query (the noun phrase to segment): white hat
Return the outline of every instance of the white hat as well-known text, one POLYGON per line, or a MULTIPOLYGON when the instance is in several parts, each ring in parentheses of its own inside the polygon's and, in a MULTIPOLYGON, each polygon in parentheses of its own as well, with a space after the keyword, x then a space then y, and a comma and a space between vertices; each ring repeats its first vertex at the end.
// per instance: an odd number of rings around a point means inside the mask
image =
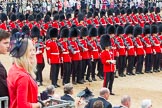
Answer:
POLYGON ((152 103, 150 99, 144 99, 141 104, 141 108, 151 108, 150 105, 151 107, 152 103))

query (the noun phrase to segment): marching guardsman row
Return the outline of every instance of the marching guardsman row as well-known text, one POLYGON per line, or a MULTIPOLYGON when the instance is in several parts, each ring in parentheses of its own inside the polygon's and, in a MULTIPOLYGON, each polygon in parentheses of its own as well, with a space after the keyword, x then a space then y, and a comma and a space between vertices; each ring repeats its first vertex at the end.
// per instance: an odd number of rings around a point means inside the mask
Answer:
POLYGON ((48 64, 50 65, 50 74, 49 78, 52 84, 56 87, 60 87, 57 81, 60 73, 62 80, 63 85, 71 82, 74 84, 84 84, 85 81, 91 82, 97 80, 96 75, 101 79, 104 79, 104 83, 103 86, 109 88, 112 93, 112 88, 114 77, 126 77, 126 75, 131 75, 158 72, 162 69, 161 53, 162 39, 162 27, 161 20, 159 16, 160 9, 156 7, 155 14, 153 8, 150 8, 150 12, 146 9, 139 8, 125 9, 124 8, 120 9, 116 8, 116 9, 107 11, 107 17, 106 15, 106 11, 102 10, 100 13, 98 9, 94 10, 90 9, 88 13, 82 13, 76 10, 73 19, 70 13, 65 14, 61 12, 53 12, 53 21, 51 20, 52 16, 49 11, 46 16, 40 13, 36 15, 24 15, 20 13, 18 15, 12 14, 10 16, 10 20, 8 23, 7 16, 3 13, 1 13, 0 16, 1 21, 0 28, 10 31, 12 35, 17 32, 22 32, 32 39, 36 49, 37 66, 36 79, 42 86, 43 83, 42 72, 45 66, 45 61, 44 57, 46 56, 48 64), (108 40, 108 43, 105 41, 108 40))

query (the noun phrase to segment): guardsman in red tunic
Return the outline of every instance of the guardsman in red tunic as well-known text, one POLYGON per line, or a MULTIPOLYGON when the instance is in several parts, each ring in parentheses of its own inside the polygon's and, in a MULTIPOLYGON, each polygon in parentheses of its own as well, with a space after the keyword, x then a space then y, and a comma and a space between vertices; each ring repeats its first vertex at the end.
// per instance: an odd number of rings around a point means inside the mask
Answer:
POLYGON ((141 36, 141 41, 143 42, 145 53, 146 51, 145 62, 145 73, 152 73, 152 69, 153 59, 152 60, 153 55, 152 46, 151 42, 149 38, 150 34, 150 25, 145 25, 144 29, 143 30, 144 37, 142 38, 141 36))
POLYGON ((112 91, 112 90, 114 79, 115 64, 116 62, 114 59, 114 54, 112 49, 111 51, 111 45, 110 36, 106 34, 104 35, 102 35, 101 38, 101 43, 100 43, 103 50, 101 53, 101 59, 103 66, 104 77, 104 81, 103 86, 108 88, 110 92, 110 95, 115 95, 112 91))
POLYGON ((150 14, 148 15, 150 22, 150 24, 155 23, 154 11, 154 7, 150 7, 149 12, 150 10, 150 14))
POLYGON ((125 42, 126 49, 127 53, 127 58, 128 62, 127 65, 127 69, 126 74, 129 75, 135 75, 133 72, 134 62, 136 53, 135 50, 134 45, 132 40, 133 34, 133 28, 134 30, 133 26, 129 25, 125 28, 125 35, 126 35, 124 40, 125 42))
POLYGON ((145 22, 144 18, 142 17, 144 16, 143 13, 143 9, 144 8, 140 7, 138 9, 139 16, 138 14, 139 21, 138 19, 139 23, 139 25, 143 28, 144 28, 145 22))
POLYGON ((139 21, 138 15, 138 11, 135 7, 133 10, 133 13, 131 17, 133 22, 133 25, 137 25, 139 21))
POLYGON ((85 21, 87 25, 89 25, 93 24, 92 17, 92 12, 89 11, 87 15, 87 17, 86 21, 85 21))
POLYGON ((80 13, 78 15, 78 24, 79 22, 78 27, 86 26, 86 23, 84 21, 84 14, 80 13))
POLYGON ((70 29, 70 35, 71 41, 69 38, 68 42, 68 46, 71 54, 72 64, 72 80, 73 84, 76 84, 76 82, 80 84, 83 84, 84 83, 82 79, 82 58, 80 52, 79 47, 76 41, 76 37, 77 38, 79 34, 78 35, 78 31, 76 27, 74 27, 70 29), (77 76, 77 80, 74 79, 76 79, 75 77, 77 76))
POLYGON ((8 19, 7 16, 5 13, 1 13, 0 15, 0 19, 1 23, 0 24, 0 28, 6 31, 8 31, 7 25, 8 27, 7 22, 8 19))
POLYGON ((150 23, 148 15, 148 9, 146 8, 144 8, 144 16, 143 17, 145 18, 143 18, 145 22, 145 24, 148 23, 149 24, 150 23))
POLYGON ((67 40, 69 36, 69 29, 67 28, 63 28, 60 32, 60 37, 63 39, 60 43, 61 46, 62 44, 61 53, 61 59, 63 63, 63 85, 69 83, 70 83, 71 69, 71 61, 70 52, 69 52, 67 40))
POLYGON ((119 59, 118 68, 118 72, 120 77, 125 77, 126 75, 125 76, 124 72, 126 65, 126 52, 123 38, 125 38, 123 36, 124 32, 124 28, 122 26, 118 26, 116 30, 116 42, 115 43, 117 47, 119 54, 119 59))
MULTIPOLYGON (((160 42, 160 46, 162 51, 162 24, 160 24, 158 28, 159 28, 158 32, 159 30, 159 34, 158 37, 157 37, 160 42)), ((161 52, 160 59, 160 69, 162 72, 162 54, 161 52)))
MULTIPOLYGON (((49 15, 46 15, 44 19, 44 25, 43 23, 41 27, 42 29, 42 36, 45 36, 46 36, 47 30, 49 27, 52 27, 52 25, 50 21, 51 21, 51 19, 49 15)), ((46 37, 44 37, 44 38, 45 38, 46 37)))
POLYGON ((78 45, 80 48, 82 59, 82 70, 83 74, 82 75, 82 79, 84 79, 84 74, 86 73, 86 69, 87 69, 86 80, 89 80, 87 81, 92 82, 91 77, 90 79, 90 75, 92 71, 92 65, 90 57, 90 55, 86 39, 87 39, 88 34, 88 30, 87 27, 82 27, 80 30, 80 39, 78 39, 78 45), (88 65, 88 70, 87 68, 88 65))
POLYGON ((17 24, 19 25, 17 25, 20 31, 22 28, 25 24, 26 23, 25 16, 21 13, 18 17, 17 24))
POLYGON ((65 26, 65 15, 61 13, 60 15, 59 13, 59 24, 60 28, 64 26, 65 26))
POLYGON ((15 28, 17 28, 16 25, 16 21, 17 19, 15 14, 11 14, 10 19, 9 25, 11 30, 15 28))
POLYGON ((93 22, 96 28, 98 28, 100 23, 99 20, 98 16, 98 12, 96 10, 93 15, 93 22))
POLYGON ((60 30, 59 19, 59 14, 57 14, 59 13, 55 14, 53 19, 52 26, 53 27, 58 29, 59 30, 60 30))
POLYGON ((66 16, 66 23, 68 28, 70 29, 72 25, 71 19, 72 21, 71 13, 67 13, 66 16))
POLYGON ((79 23, 78 21, 78 17, 79 11, 77 8, 74 13, 74 17, 72 21, 74 25, 75 24, 77 27, 79 23))
POLYGON ((50 55, 49 56, 50 60, 49 61, 51 62, 49 62, 51 66, 50 70, 51 74, 52 85, 56 86, 55 87, 55 88, 60 87, 57 82, 59 73, 60 61, 60 51, 58 46, 57 43, 58 30, 55 28, 51 28, 49 31, 49 35, 51 39, 51 41, 48 47, 49 47, 49 51, 50 55))
POLYGON ((136 60, 137 58, 136 67, 136 74, 143 74, 142 70, 143 68, 143 64, 145 52, 143 46, 143 42, 142 44, 140 37, 141 39, 142 29, 140 26, 135 26, 134 28, 134 32, 133 30, 134 34, 133 32, 134 36, 133 40, 136 52, 136 60))
POLYGON ((105 28, 107 24, 107 23, 105 19, 105 14, 106 14, 105 10, 101 10, 100 15, 100 22, 105 28))
POLYGON ((152 42, 154 56, 153 57, 154 62, 153 63, 153 72, 160 72, 160 57, 161 51, 160 42, 157 38, 158 34, 157 36, 158 30, 157 25, 151 25, 151 34, 150 38, 151 44, 152 42))
POLYGON ((118 65, 119 53, 117 49, 116 43, 117 44, 119 43, 116 41, 116 37, 115 36, 116 30, 115 26, 111 25, 112 26, 109 26, 107 30, 107 34, 110 36, 111 44, 112 49, 114 54, 114 58, 116 61, 116 67, 115 74, 115 78, 118 78, 117 73, 118 69, 118 65))
POLYGON ((92 79, 93 81, 97 81, 97 79, 95 77, 96 64, 97 64, 99 57, 99 51, 97 45, 95 41, 97 36, 97 28, 95 27, 91 27, 89 31, 89 40, 87 40, 87 45, 88 43, 91 58, 92 64, 92 79))
POLYGON ((36 52, 37 66, 36 79, 40 84, 38 85, 43 85, 42 82, 43 82, 42 73, 43 70, 45 66, 43 54, 44 52, 44 45, 40 38, 40 32, 39 28, 35 26, 35 28, 34 26, 31 30, 31 37, 33 41, 33 43, 34 43, 36 48, 36 52))
POLYGON ((26 25, 22 27, 22 32, 26 34, 24 35, 27 35, 27 37, 30 37, 31 31, 29 27, 29 26, 26 25))
POLYGON ((120 10, 118 9, 115 10, 115 14, 114 18, 115 24, 120 25, 121 25, 122 21, 121 23, 120 16, 120 10))
MULTIPOLYGON (((96 44, 98 48, 99 52, 99 57, 100 55, 100 54, 102 51, 102 49, 100 43, 100 37, 105 34, 106 34, 106 33, 105 29, 103 25, 100 25, 98 28, 98 36, 96 38, 96 44)), ((104 78, 103 73, 103 65, 101 61, 101 59, 99 59, 98 62, 98 67, 97 68, 98 72, 97 76, 102 80, 103 80, 103 76, 104 78)))
POLYGON ((155 14, 155 19, 156 23, 160 23, 161 21, 160 8, 158 7, 156 7, 155 14))
POLYGON ((42 17, 40 13, 36 15, 36 20, 35 24, 39 29, 40 27, 40 32, 41 36, 43 36, 43 32, 42 27, 43 29, 42 25, 43 27, 42 22, 42 17))
POLYGON ((121 24, 123 27, 128 21, 126 19, 126 13, 124 7, 123 10, 122 8, 120 12, 121 14, 120 18, 121 24))
POLYGON ((28 23, 25 24, 28 25, 31 30, 35 24, 34 20, 34 16, 33 15, 29 15, 28 18, 28 23))
POLYGON ((113 13, 111 9, 109 9, 107 15, 108 16, 107 20, 107 24, 114 25, 115 25, 115 21, 113 17, 113 13))
POLYGON ((131 26, 133 24, 132 17, 131 19, 132 15, 131 17, 132 13, 132 11, 129 7, 127 10, 127 17, 126 15, 127 23, 129 23, 131 26))

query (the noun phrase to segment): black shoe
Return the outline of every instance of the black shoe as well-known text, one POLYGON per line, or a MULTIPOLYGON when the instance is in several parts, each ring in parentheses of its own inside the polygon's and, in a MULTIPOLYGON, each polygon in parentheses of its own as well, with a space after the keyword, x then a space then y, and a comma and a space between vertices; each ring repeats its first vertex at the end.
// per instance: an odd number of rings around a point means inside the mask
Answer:
POLYGON ((123 73, 123 77, 126 77, 125 73, 124 75, 123 73))
POLYGON ((119 74, 120 77, 125 77, 121 74, 119 74))
POLYGON ((149 71, 149 73, 153 73, 153 71, 149 71))
POLYGON ((145 71, 145 73, 150 73, 150 71, 145 71))
POLYGON ((88 80, 90 82, 91 82, 93 81, 89 78, 85 79, 88 80))
POLYGON ((54 87, 57 88, 59 87, 55 84, 54 87))
POLYGON ((140 74, 145 74, 142 72, 140 72, 140 74))
POLYGON ((76 85, 78 84, 74 81, 73 80, 72 84, 76 85))
POLYGON ((98 77, 102 80, 103 80, 103 78, 100 74, 98 77))
POLYGON ((92 78, 93 81, 97 81, 97 79, 96 78, 92 78))
POLYGON ((128 72, 125 74, 129 75, 133 75, 131 73, 128 72))
POLYGON ((115 95, 115 94, 111 92, 110 95, 115 95))
POLYGON ((82 81, 77 81, 78 84, 84 84, 84 82, 82 81))
POLYGON ((131 75, 136 75, 133 73, 131 73, 131 75))
POLYGON ((115 78, 117 78, 119 77, 115 75, 115 78))
POLYGON ((157 72, 157 70, 153 70, 153 72, 157 72))
POLYGON ((136 74, 140 74, 140 72, 136 72, 136 74))
POLYGON ((160 70, 157 70, 157 72, 160 72, 160 70))
POLYGON ((56 84, 57 87, 60 87, 60 85, 56 84))
POLYGON ((41 81, 39 85, 42 86, 43 86, 43 83, 41 81))

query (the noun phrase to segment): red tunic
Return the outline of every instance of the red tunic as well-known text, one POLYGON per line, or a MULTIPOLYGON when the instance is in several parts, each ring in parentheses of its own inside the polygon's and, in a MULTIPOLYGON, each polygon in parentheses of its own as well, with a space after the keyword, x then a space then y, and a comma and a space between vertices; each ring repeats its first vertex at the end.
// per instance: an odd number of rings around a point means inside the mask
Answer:
POLYGON ((10 104, 9 108, 32 108, 32 103, 37 103, 38 95, 38 88, 36 83, 31 76, 25 69, 18 67, 14 64, 13 64, 8 73, 7 81, 8 85, 9 94, 10 98, 10 104))
POLYGON ((90 55, 92 58, 93 59, 99 59, 99 51, 95 41, 93 40, 89 40, 90 44, 94 47, 92 49, 89 45, 88 48, 89 46, 90 55))
POLYGON ((116 39, 119 44, 119 46, 116 43, 117 49, 118 49, 119 55, 123 56, 122 55, 126 55, 125 45, 124 45, 124 42, 122 38, 118 36, 117 37, 116 39), (120 47, 119 47, 120 46, 120 47))
POLYGON ((47 60, 50 61, 50 46, 51 40, 49 38, 46 42, 46 50, 47 60))
POLYGON ((131 56, 134 56, 135 54, 135 50, 133 42, 131 38, 130 37, 126 37, 127 45, 128 43, 129 48, 127 48, 127 54, 131 56))
POLYGON ((114 41, 114 38, 109 39, 111 40, 111 44, 113 53, 114 53, 114 57, 115 57, 119 56, 116 54, 118 53, 116 45, 114 41))
POLYGON ((135 45, 136 49, 135 47, 136 51, 136 54, 139 55, 144 55, 144 52, 143 45, 139 37, 136 37, 135 40, 138 46, 135 45))
POLYGON ((80 43, 84 46, 83 47, 87 49, 88 50, 84 50, 80 47, 82 59, 90 59, 90 56, 87 43, 86 40, 82 39, 80 39, 80 43))
POLYGON ((0 28, 6 31, 8 31, 7 26, 5 23, 1 23, 0 26, 0 28))
POLYGON ((93 23, 91 19, 87 19, 86 21, 87 25, 91 25, 93 23))
POLYGON ((43 52, 44 54, 44 46, 43 42, 38 43, 38 42, 34 45, 36 45, 36 50, 37 52, 36 55, 38 65, 39 63, 43 63, 44 61, 43 52))
POLYGON ((121 24, 120 21, 120 20, 116 15, 114 18, 115 23, 119 25, 121 24))
POLYGON ((100 22, 105 28, 107 24, 104 18, 100 18, 100 22))
POLYGON ((99 26, 99 22, 98 18, 94 18, 93 21, 96 27, 98 28, 99 26))
POLYGON ((145 41, 142 41, 144 46, 144 51, 145 49, 146 54, 152 54, 153 53, 152 48, 152 46, 149 38, 147 37, 143 37, 143 40, 145 41))
POLYGON ((112 25, 113 25, 113 21, 112 18, 108 17, 107 19, 109 24, 112 25))
POLYGON ((71 59, 70 54, 68 49, 68 45, 67 42, 63 41, 61 43, 64 49, 66 49, 62 52, 61 53, 61 57, 64 63, 65 62, 71 62, 71 59))
POLYGON ((154 35, 152 38, 153 42, 154 40, 153 48, 156 52, 157 53, 161 53, 160 42, 154 35))

